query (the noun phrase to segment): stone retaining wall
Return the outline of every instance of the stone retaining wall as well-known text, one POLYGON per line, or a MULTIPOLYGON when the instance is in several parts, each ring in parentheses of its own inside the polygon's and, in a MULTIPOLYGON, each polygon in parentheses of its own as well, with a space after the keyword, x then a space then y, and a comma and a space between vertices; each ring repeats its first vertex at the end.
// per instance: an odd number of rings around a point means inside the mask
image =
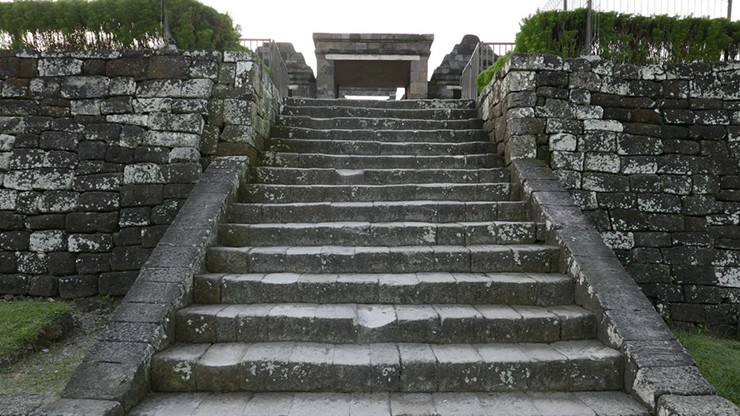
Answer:
POLYGON ((252 54, 232 52, 122 51, 60 52, 0 51, 0 293, 71 297, 101 294, 124 295, 167 228, 213 155, 256 155, 278 110, 278 96, 262 65, 252 54))
POLYGON ((546 161, 601 233, 605 242, 610 246, 663 316, 677 325, 701 324, 718 333, 736 335, 740 300, 740 63, 636 66, 586 59, 564 60, 550 55, 515 55, 479 98, 479 109, 494 140, 508 161, 534 157, 546 161))

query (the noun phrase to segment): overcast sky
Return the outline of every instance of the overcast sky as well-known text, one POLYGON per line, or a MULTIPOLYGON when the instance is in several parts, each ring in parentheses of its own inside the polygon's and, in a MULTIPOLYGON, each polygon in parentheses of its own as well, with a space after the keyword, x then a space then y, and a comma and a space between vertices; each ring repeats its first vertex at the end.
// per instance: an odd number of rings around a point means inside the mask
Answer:
POLYGON ((393 33, 434 34, 435 38, 429 63, 429 75, 439 65, 443 58, 465 34, 474 34, 489 42, 513 42, 522 19, 544 6, 547 0, 516 0, 512 1, 490 0, 452 0, 443 2, 436 0, 378 0, 368 1, 334 0, 270 0, 264 1, 200 0, 221 12, 227 12, 242 29, 242 36, 248 38, 269 38, 282 42, 292 42, 298 52, 303 52, 309 66, 315 69, 315 59, 312 32, 344 33, 393 33))

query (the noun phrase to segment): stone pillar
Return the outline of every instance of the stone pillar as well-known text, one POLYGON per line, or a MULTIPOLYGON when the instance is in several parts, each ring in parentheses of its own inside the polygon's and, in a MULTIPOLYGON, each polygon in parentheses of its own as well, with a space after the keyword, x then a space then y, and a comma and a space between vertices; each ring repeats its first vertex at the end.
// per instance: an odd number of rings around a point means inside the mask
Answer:
POLYGON ((326 99, 337 98, 337 94, 334 75, 334 60, 327 60, 325 55, 317 55, 317 68, 316 91, 316 97, 326 99))
POLYGON ((428 83, 427 79, 428 63, 428 56, 425 56, 418 60, 411 61, 410 66, 410 84, 406 96, 412 99, 423 99, 428 98, 428 83))

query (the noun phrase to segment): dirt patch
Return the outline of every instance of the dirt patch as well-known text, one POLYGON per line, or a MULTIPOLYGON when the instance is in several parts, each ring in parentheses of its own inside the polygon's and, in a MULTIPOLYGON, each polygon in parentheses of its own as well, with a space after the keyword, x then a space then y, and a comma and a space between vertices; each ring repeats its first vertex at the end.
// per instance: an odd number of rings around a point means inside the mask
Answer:
POLYGON ((45 347, 40 348, 8 368, 0 369, 0 416, 20 416, 31 415, 41 406, 58 399, 71 374, 97 340, 116 308, 120 303, 120 299, 102 298, 84 298, 68 301, 72 308, 72 324, 60 340, 45 347))

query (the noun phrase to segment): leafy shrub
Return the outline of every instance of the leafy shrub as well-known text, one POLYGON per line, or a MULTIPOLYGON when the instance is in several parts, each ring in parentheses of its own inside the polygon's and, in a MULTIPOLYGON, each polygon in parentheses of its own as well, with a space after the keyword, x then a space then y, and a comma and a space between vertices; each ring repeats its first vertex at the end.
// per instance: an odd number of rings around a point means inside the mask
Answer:
MULTIPOLYGON (((32 0, 34 1, 0 2, 0 45, 13 48, 52 49, 109 49, 154 47, 162 44, 161 15, 161 2, 151 0, 70 0, 48 1, 32 0)), ((178 47, 182 49, 215 49, 219 50, 240 49, 239 36, 230 17, 194 0, 167 0, 168 18, 172 34, 178 47)))
POLYGON ((496 73, 503 69, 506 63, 513 52, 514 51, 510 51, 505 54, 498 57, 494 64, 490 66, 481 72, 478 76, 476 80, 476 84, 478 93, 482 91, 485 86, 489 84, 496 73))

